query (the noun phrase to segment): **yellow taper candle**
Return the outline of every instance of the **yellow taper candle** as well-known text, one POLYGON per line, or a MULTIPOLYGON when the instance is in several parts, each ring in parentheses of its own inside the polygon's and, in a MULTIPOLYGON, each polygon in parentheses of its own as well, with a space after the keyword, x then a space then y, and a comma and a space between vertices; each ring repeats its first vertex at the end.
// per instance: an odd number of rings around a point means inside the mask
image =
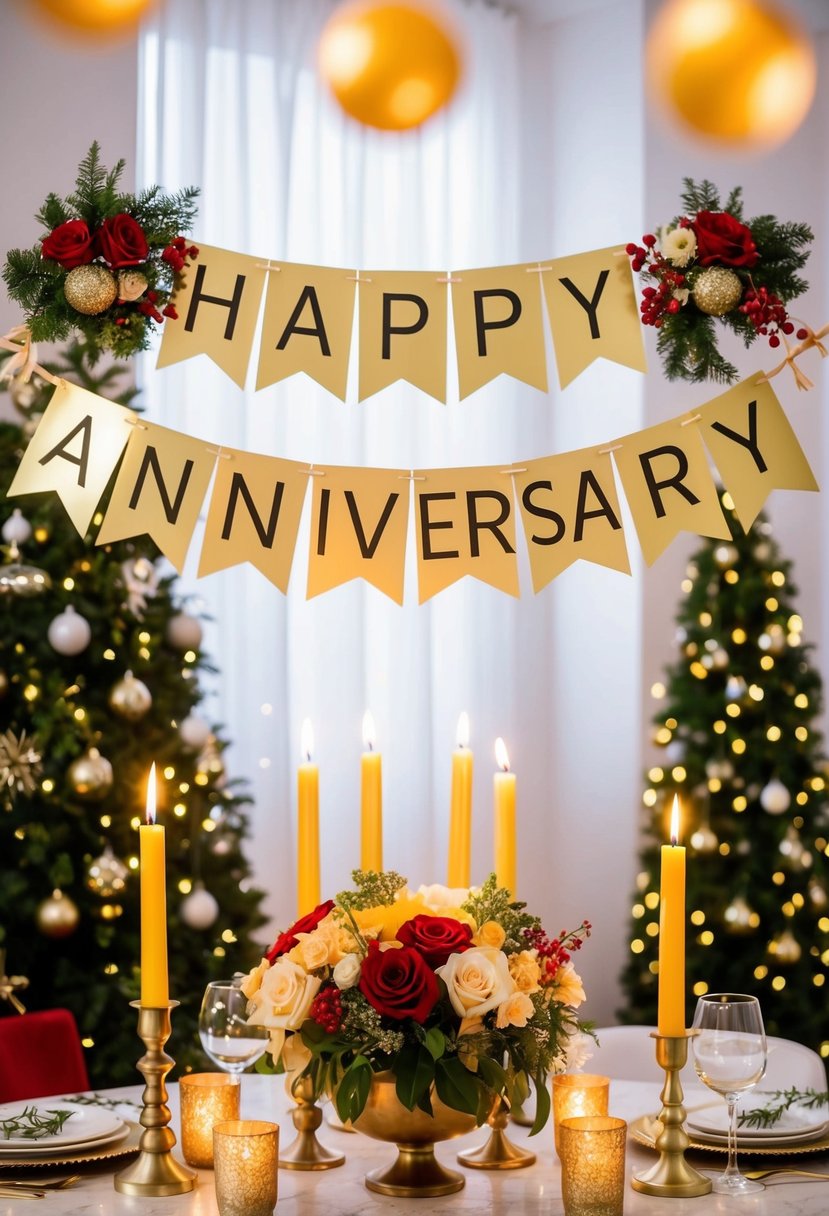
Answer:
POLYGON ((685 905, 686 849, 677 843, 679 835, 679 802, 675 794, 671 817, 671 844, 661 846, 660 917, 658 963, 658 1031, 660 1035, 676 1037, 685 1033, 685 905))
POLYGON ((469 748, 469 720, 467 712, 462 712, 459 718, 457 730, 457 747, 452 756, 452 777, 447 874, 447 885, 451 888, 470 886, 471 819, 473 764, 473 755, 469 748))
POLYGON ((311 759, 314 745, 312 724, 309 719, 304 719, 301 730, 301 751, 303 759, 298 768, 297 855, 297 916, 303 916, 316 908, 320 901, 319 805, 319 768, 311 759))
POLYGON ((516 892, 516 776, 509 769, 509 758, 503 739, 499 737, 495 744, 496 761, 502 770, 494 774, 494 858, 496 878, 499 886, 506 889, 514 896, 516 892))
POLYGON ((156 823, 156 775, 154 762, 149 771, 146 798, 146 823, 139 826, 141 953, 141 979, 140 1000, 142 1007, 165 1008, 169 1001, 167 947, 165 852, 165 828, 156 823))
POLYGON ((382 764, 380 752, 375 751, 375 728, 372 714, 367 710, 363 719, 363 739, 366 750, 362 754, 361 769, 361 871, 382 871, 383 864, 382 813, 382 764))

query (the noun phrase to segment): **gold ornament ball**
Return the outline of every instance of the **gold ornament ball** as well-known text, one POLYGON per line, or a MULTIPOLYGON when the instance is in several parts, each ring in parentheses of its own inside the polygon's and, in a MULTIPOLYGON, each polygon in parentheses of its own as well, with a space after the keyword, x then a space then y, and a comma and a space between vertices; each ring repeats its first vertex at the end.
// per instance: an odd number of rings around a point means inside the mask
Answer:
POLYGON ((461 73, 461 56, 450 31, 439 24, 429 6, 416 3, 386 4, 371 0, 360 0, 338 7, 323 30, 319 46, 319 63, 322 74, 345 113, 367 126, 390 130, 403 130, 419 126, 449 101, 456 89, 461 73))
MULTIPOLYGON (((734 271, 723 267, 712 266, 703 270, 695 280, 692 292, 693 301, 702 313, 714 316, 722 316, 733 310, 739 303, 742 296, 743 288, 742 282, 734 271)), ((721 548, 731 548, 731 546, 721 546, 721 548)))
POLYGON ((759 922, 759 918, 742 895, 736 895, 726 909, 723 915, 726 931, 734 935, 742 935, 750 933, 756 928, 759 922))
POLYGON ((152 704, 152 695, 145 684, 128 671, 122 680, 118 681, 111 690, 108 699, 110 707, 122 717, 129 721, 136 721, 142 718, 148 711, 152 704))
POLYGON ((103 35, 122 34, 135 25, 153 5, 154 0, 36 0, 36 6, 42 17, 58 22, 61 26, 90 35, 103 35))
POLYGON ((5 670, 0 669, 0 698, 3 698, 8 693, 9 687, 9 677, 5 670))
MULTIPOLYGON (((108 898, 123 891, 125 887, 128 874, 128 868, 113 852, 110 846, 106 846, 103 853, 91 862, 87 871, 87 885, 90 889, 103 898, 108 898)), ((105 915, 105 919, 110 919, 114 913, 110 912, 105 915)))
POLYGON ((814 96, 817 73, 815 55, 811 42, 786 10, 769 0, 669 0, 661 8, 648 33, 646 49, 646 71, 650 92, 664 113, 687 131, 719 145, 754 149, 774 147, 790 137, 807 114, 814 96))
POLYGON ((68 304, 76 311, 84 315, 95 316, 105 312, 114 302, 117 296, 117 283, 112 273, 104 267, 91 264, 76 267, 68 272, 64 285, 64 294, 68 304))
POLYGON ((71 935, 78 926, 80 915, 77 905, 59 889, 55 889, 50 897, 41 902, 36 911, 36 922, 38 930, 45 936, 55 939, 60 939, 71 935))
POLYGON ((70 765, 67 774, 68 780, 75 794, 82 798, 94 801, 104 798, 113 785, 113 771, 110 762, 95 748, 91 748, 70 765))
POLYGON ((767 956, 780 965, 793 965, 800 960, 802 953, 802 948, 789 929, 785 929, 768 943, 767 950, 767 956))
POLYGON ((809 882, 808 892, 809 898, 812 908, 817 911, 821 911, 825 909, 829 900, 826 890, 817 880, 813 879, 809 882))
POLYGON ((719 839, 707 823, 703 823, 694 832, 690 838, 690 844, 697 854, 712 854, 716 852, 719 846, 719 839))

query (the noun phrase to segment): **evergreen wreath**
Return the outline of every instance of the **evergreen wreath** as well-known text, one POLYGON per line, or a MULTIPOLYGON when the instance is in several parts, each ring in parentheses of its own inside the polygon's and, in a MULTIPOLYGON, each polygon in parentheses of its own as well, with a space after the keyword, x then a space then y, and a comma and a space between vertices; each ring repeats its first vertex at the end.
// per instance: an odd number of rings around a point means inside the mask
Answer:
POLYGON ((191 187, 167 196, 155 185, 136 195, 118 192, 118 185, 126 163, 121 159, 110 172, 101 164, 99 144, 95 141, 80 165, 73 193, 63 199, 51 192, 36 217, 48 233, 32 249, 13 249, 8 253, 3 273, 9 296, 24 309, 32 341, 60 342, 79 332, 83 339, 89 363, 94 364, 104 350, 124 359, 147 347, 155 326, 178 316, 169 300, 180 276, 199 251, 181 235, 192 226, 198 189, 191 187))
MULTIPOLYGON (((796 273, 806 264, 813 233, 806 223, 781 222, 772 215, 761 215, 744 223, 741 186, 733 189, 722 206, 718 188, 708 180, 697 183, 685 177, 681 201, 684 212, 663 228, 625 246, 633 267, 645 281, 640 308, 642 323, 658 328, 657 348, 667 378, 699 383, 708 379, 727 384, 738 381, 738 369, 718 351, 716 320, 738 335, 748 349, 760 335, 774 348, 796 329, 787 311, 788 303, 808 289, 808 283, 796 273)), ((802 326, 797 331, 797 339, 808 338, 810 330, 802 326)))

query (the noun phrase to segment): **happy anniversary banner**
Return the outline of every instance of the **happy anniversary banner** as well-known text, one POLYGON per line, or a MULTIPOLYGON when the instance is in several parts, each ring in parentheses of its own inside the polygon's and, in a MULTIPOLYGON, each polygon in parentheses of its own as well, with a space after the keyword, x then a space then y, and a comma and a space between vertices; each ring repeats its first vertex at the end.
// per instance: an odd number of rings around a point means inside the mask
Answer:
POLYGON ((180 573, 210 489, 198 576, 250 562, 285 594, 287 590, 307 489, 311 482, 311 521, 306 594, 309 598, 360 577, 398 603, 403 603, 406 550, 412 528, 415 534, 419 601, 423 603, 467 574, 513 596, 519 596, 518 531, 527 550, 534 592, 538 592, 575 561, 583 560, 631 573, 615 474, 625 496, 646 564, 652 564, 680 531, 729 539, 711 463, 734 502, 739 521, 747 531, 773 488, 818 490, 817 482, 772 387, 759 373, 691 412, 600 446, 509 465, 419 470, 319 466, 218 446, 144 420, 130 410, 61 380, 16 471, 8 496, 50 491, 58 494, 79 534, 85 535, 108 485, 115 477, 96 545, 148 534, 180 573))

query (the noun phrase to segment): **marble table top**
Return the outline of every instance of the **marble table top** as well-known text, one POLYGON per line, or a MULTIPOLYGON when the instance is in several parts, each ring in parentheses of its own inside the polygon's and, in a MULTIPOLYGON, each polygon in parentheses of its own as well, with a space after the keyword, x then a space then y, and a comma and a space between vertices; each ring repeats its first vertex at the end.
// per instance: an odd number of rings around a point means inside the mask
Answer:
MULTIPOLYGON (((512 1216, 563 1216, 559 1165, 554 1149, 551 1123, 530 1141, 526 1129, 510 1125, 509 1135, 516 1143, 530 1144, 539 1160, 530 1168, 500 1172, 465 1170, 466 1187, 451 1197, 413 1200, 386 1197, 367 1191, 363 1181, 366 1172, 394 1160, 395 1147, 323 1124, 319 1140, 347 1155, 344 1167, 316 1173, 281 1170, 279 1174, 277 1212, 284 1216, 439 1216, 489 1216, 493 1213, 508 1213, 512 1216)), ((193 1193, 170 1198, 133 1198, 115 1192, 111 1176, 126 1163, 121 1160, 84 1169, 81 1181, 68 1190, 49 1193, 44 1200, 0 1200, 1 1216, 218 1216, 212 1171, 201 1170, 193 1193)), ((741 1198, 710 1195, 696 1199, 675 1200, 642 1195, 628 1186, 625 1197, 625 1216, 824 1216, 829 1210, 829 1181, 795 1180, 784 1176, 770 1180, 762 1193, 741 1198)), ((267 1119, 280 1123, 283 1147, 294 1138, 289 1101, 281 1078, 246 1075, 242 1078, 241 1117, 267 1119)), ((610 1113, 631 1121, 659 1109, 659 1080, 653 1082, 612 1081, 610 1093, 610 1113)), ((480 1129, 468 1136, 436 1145, 436 1156, 454 1168, 457 1151, 484 1143, 488 1130, 480 1129)), ((628 1140, 627 1173, 640 1172, 655 1160, 654 1153, 628 1140)), ((805 1168, 829 1173, 829 1154, 796 1158, 805 1168)), ((723 1155, 696 1155, 693 1162, 706 1172, 724 1168, 723 1155)), ((169 1085, 171 1124, 178 1138, 180 1129, 177 1084, 169 1085)), ((107 1096, 139 1101, 141 1086, 105 1091, 107 1096)), ((17 1170, 14 1177, 36 1176, 35 1171, 17 1170)), ((124 1117, 135 1118, 135 1109, 123 1108, 124 1117)))

